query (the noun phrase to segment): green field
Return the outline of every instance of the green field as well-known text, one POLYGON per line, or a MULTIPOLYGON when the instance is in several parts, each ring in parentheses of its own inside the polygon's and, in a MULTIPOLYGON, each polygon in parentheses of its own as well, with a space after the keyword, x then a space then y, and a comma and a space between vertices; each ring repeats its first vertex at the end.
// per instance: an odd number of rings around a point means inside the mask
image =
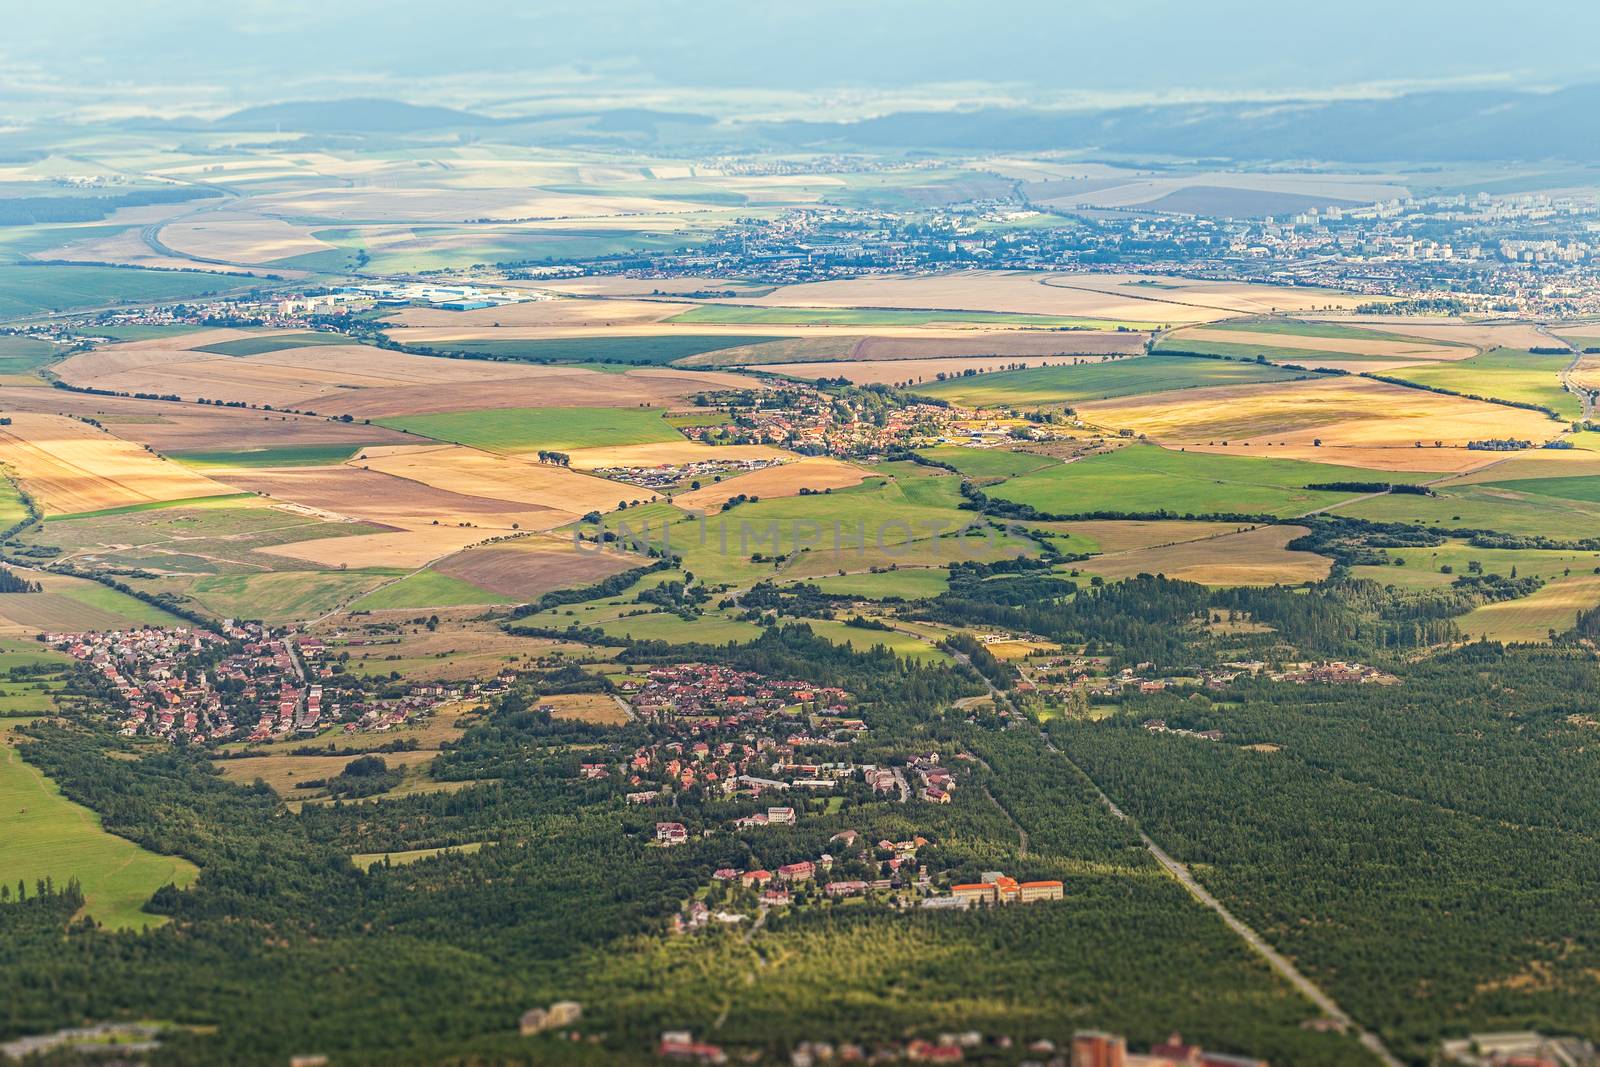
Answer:
POLYGON ((20 523, 28 517, 19 488, 11 478, 0 476, 0 529, 8 529, 20 523))
POLYGON ((468 605, 509 603, 513 599, 484 590, 463 580, 431 571, 425 570, 410 575, 393 584, 382 587, 362 597, 351 605, 351 610, 377 610, 450 607, 468 605))
POLYGON ((200 577, 174 591, 187 595, 213 616, 261 620, 269 624, 311 619, 337 609, 388 580, 401 576, 404 572, 379 569, 362 569, 345 571, 256 573, 200 577))
POLYGON ((1441 588, 1450 585, 1456 578, 1470 574, 1469 564, 1475 564, 1486 574, 1509 576, 1514 569, 1520 577, 1535 577, 1550 580, 1591 572, 1600 565, 1600 553, 1558 550, 1477 548, 1457 539, 1436 547, 1392 548, 1386 550, 1387 555, 1405 561, 1404 565, 1359 566, 1352 569, 1356 575, 1407 589, 1441 588), (1443 573, 1443 567, 1450 567, 1450 573, 1443 573))
POLYGON ((671 551, 683 557, 685 568, 710 584, 741 584, 767 577, 803 577, 899 564, 905 566, 941 565, 952 560, 975 560, 1009 556, 1035 547, 1031 542, 1015 543, 996 532, 993 547, 986 539, 960 546, 951 539, 929 540, 981 521, 973 512, 960 509, 959 480, 953 476, 901 478, 870 478, 857 487, 801 497, 763 499, 697 520, 664 501, 609 514, 603 523, 609 532, 644 538, 658 547, 666 530, 671 551), (795 558, 778 571, 770 557, 790 554, 795 558), (759 553, 769 558, 764 563, 752 560, 759 553))
POLYGON ((202 468, 233 467, 262 468, 336 465, 354 456, 361 446, 347 445, 300 445, 238 451, 216 450, 167 453, 168 457, 193 467, 202 468))
POLYGON ((52 343, 32 337, 13 335, 0 335, 0 377, 28 377, 56 357, 60 349, 52 343))
MULTIPOLYGON (((550 339, 480 340, 476 339, 444 341, 432 345, 435 349, 484 357, 544 363, 619 363, 645 365, 663 365, 695 355, 777 340, 770 337, 684 335, 651 337, 597 337, 550 339)), ((403 331, 392 339, 404 342, 403 331)))
POLYGON ((1172 353, 1188 353, 1242 360, 1252 360, 1259 356, 1279 362, 1302 363, 1307 360, 1338 360, 1342 362, 1356 362, 1394 359, 1393 357, 1356 354, 1310 348, 1217 341, 1180 335, 1167 335, 1155 344, 1153 351, 1157 354, 1172 353))
MULTIPOLYGON (((642 251, 668 251, 700 243, 701 237, 693 230, 670 232, 610 230, 485 231, 485 227, 472 225, 470 243, 460 241, 462 227, 418 225, 412 228, 415 239, 403 245, 367 247, 359 230, 338 228, 315 231, 316 237, 338 247, 273 261, 278 266, 342 273, 351 268, 351 257, 364 247, 371 256, 362 270, 381 273, 399 273, 459 269, 481 264, 540 262, 564 262, 642 251)), ((592 189, 585 187, 585 195, 592 195, 592 189)), ((625 195, 637 195, 637 188, 625 195)))
POLYGON ((1492 486, 1502 489, 1588 503, 1600 504, 1600 477, 1590 476, 1571 476, 1521 479, 1498 482, 1481 483, 1486 486, 1492 486))
POLYGON ((347 345, 356 343, 350 338, 340 334, 316 332, 300 332, 270 336, 240 338, 199 347, 193 351, 239 357, 250 356, 279 351, 318 346, 347 345))
POLYGON ((22 759, 12 737, 13 729, 30 721, 26 718, 0 719, 0 811, 5 812, 5 832, 0 834, 0 882, 14 886, 19 880, 31 884, 48 876, 59 885, 76 876, 86 895, 85 912, 107 927, 124 930, 163 924, 167 919, 142 912, 142 906, 163 884, 189 885, 199 873, 197 867, 182 858, 156 854, 103 830, 98 814, 63 797, 54 783, 22 759))
POLYGON ((147 602, 91 580, 85 580, 63 589, 60 595, 90 608, 120 617, 129 625, 182 626, 187 624, 183 619, 147 602))
POLYGON ((439 440, 497 452, 513 453, 547 449, 558 450, 684 440, 681 435, 664 421, 658 410, 634 408, 573 407, 569 408, 515 408, 475 410, 377 419, 375 423, 439 440))
POLYGON ((1156 355, 1077 365, 1058 365, 959 377, 915 387, 916 392, 971 406, 1036 407, 1051 404, 1068 404, 1179 389, 1294 380, 1303 374, 1267 364, 1175 356, 1156 355))
POLYGON ((943 323, 974 323, 997 326, 1025 326, 1098 329, 1126 328, 1140 330, 1157 328, 1154 323, 998 312, 896 309, 783 307, 716 304, 706 304, 677 315, 667 321, 675 323, 737 325, 927 326, 943 323))
POLYGON ((675 644, 698 643, 717 645, 733 642, 742 643, 755 639, 763 631, 756 624, 710 614, 687 621, 674 614, 655 612, 646 614, 628 616, 601 623, 600 628, 609 634, 637 640, 657 640, 675 644))
POLYGON ((1600 605, 1600 575, 1589 573, 1553 581, 1526 598, 1483 605, 1459 619, 1458 623, 1467 637, 1510 642, 1542 642, 1548 640, 1551 631, 1560 634, 1572 628, 1579 613, 1600 605))
MULTIPOLYGON (((1492 485, 1438 486, 1436 497, 1390 494, 1337 507, 1335 514, 1378 521, 1395 521, 1453 529, 1488 529, 1518 535, 1544 536, 1560 540, 1593 536, 1600 530, 1600 504, 1550 495, 1522 492, 1519 481, 1492 485)), ((1568 481, 1564 479, 1529 479, 1533 481, 1568 481)))
POLYGON ((225 502, 237 503, 245 499, 254 498, 254 493, 234 493, 166 501, 154 501, 92 511, 50 516, 49 521, 54 523, 176 508, 188 508, 221 505, 225 502))
POLYGON ((204 326, 181 324, 168 325, 162 324, 124 324, 120 325, 96 325, 92 332, 92 336, 124 341, 139 341, 171 338, 208 329, 204 326))
POLYGON ((1433 475, 1411 472, 1377 474, 1361 469, 1287 460, 1176 452, 1149 445, 1135 445, 1019 477, 986 491, 994 498, 1027 504, 1043 512, 1068 515, 1101 512, 1200 514, 1235 513, 1289 517, 1335 504, 1357 494, 1306 490, 1306 484, 1340 481, 1426 481, 1433 475))
POLYGON ((976 478, 1010 478, 1057 464, 1060 460, 1024 452, 1015 452, 1002 448, 970 448, 958 446, 938 446, 920 450, 921 455, 954 468, 964 475, 976 478))
POLYGON ((471 854, 480 850, 484 846, 482 841, 453 846, 416 849, 382 853, 361 853, 352 855, 351 860, 359 868, 366 870, 386 862, 392 866, 400 866, 432 858, 445 853, 471 854))
POLYGON ((888 598, 916 599, 937 596, 948 588, 949 579, 948 571, 941 569, 908 567, 896 570, 835 575, 805 580, 827 593, 847 595, 876 600, 888 598))
POLYGON ((211 273, 145 270, 113 267, 0 264, 0 319, 22 318, 46 313, 120 304, 180 300, 247 288, 260 280, 211 273))
POLYGON ((1459 393, 1541 406, 1555 410, 1565 419, 1577 419, 1580 413, 1578 398, 1563 388, 1559 375, 1571 362, 1571 356, 1535 354, 1524 350, 1496 348, 1486 353, 1461 360, 1392 370, 1384 375, 1459 393))
POLYGON ((806 623, 816 634, 836 644, 847 645, 859 652, 865 652, 876 646, 884 646, 897 656, 921 662, 950 663, 950 657, 927 641, 898 631, 884 631, 848 626, 843 621, 807 619, 806 623))

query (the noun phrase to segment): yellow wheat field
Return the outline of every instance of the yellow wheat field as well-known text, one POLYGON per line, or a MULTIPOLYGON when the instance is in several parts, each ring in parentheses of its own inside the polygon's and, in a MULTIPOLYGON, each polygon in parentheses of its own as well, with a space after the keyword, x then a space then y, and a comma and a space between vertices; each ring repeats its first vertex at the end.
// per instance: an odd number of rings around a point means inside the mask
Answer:
POLYGON ((801 489, 817 490, 843 488, 859 484, 869 473, 858 467, 827 457, 808 457, 798 461, 746 474, 676 496, 672 502, 682 509, 700 511, 714 510, 728 500, 740 494, 764 499, 799 495, 801 489))
POLYGON ((0 428, 0 462, 16 477, 46 515, 70 514, 133 505, 235 493, 239 491, 76 419, 54 415, 18 413, 10 416, 12 425, 0 428))

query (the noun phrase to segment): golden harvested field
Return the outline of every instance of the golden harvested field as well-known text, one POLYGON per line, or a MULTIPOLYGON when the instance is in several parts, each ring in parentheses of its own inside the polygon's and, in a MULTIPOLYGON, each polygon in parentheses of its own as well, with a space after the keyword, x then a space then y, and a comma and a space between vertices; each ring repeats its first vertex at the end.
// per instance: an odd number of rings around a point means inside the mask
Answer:
POLYGON ((552 590, 590 584, 635 566, 636 561, 619 552, 580 551, 571 537, 552 536, 521 539, 470 549, 440 561, 432 568, 439 573, 463 580, 494 593, 524 601, 531 601, 552 590))
POLYGON ((1180 303, 1167 299, 1167 290, 1130 288, 1123 293, 1081 286, 1081 277, 1027 272, 968 271, 930 276, 876 276, 782 286, 766 297, 744 298, 740 301, 765 306, 845 308, 892 308, 978 311, 1168 323, 1211 321, 1245 309, 1196 301, 1180 303))
POLYGON ((1473 346, 1484 349, 1500 346, 1511 348, 1545 347, 1553 343, 1531 324, 1521 323, 1490 324, 1431 318, 1397 317, 1392 319, 1386 318, 1345 319, 1329 320, 1342 324, 1384 332, 1401 332, 1413 336, 1473 346))
POLYGON ((1554 436, 1561 427, 1543 414, 1352 377, 1327 377, 1266 384, 1192 389, 1083 404, 1078 409, 1085 421, 1112 431, 1127 427, 1169 446, 1201 451, 1300 459, 1385 470, 1466 471, 1494 462, 1499 454, 1465 449, 1469 440, 1512 436, 1542 441, 1554 436))
POLYGON ((1551 582, 1526 598, 1483 605, 1457 620, 1463 633, 1470 639, 1483 638, 1505 642, 1546 642, 1551 629, 1559 634, 1571 628, 1578 613, 1600 605, 1600 575, 1580 575, 1551 582))
POLYGON ((904 383, 920 383, 937 380, 937 375, 956 376, 969 369, 987 371, 1061 364, 1075 362, 1100 362, 1109 357, 1097 355, 1070 356, 983 356, 924 359, 860 360, 842 362, 810 362, 762 365, 760 370, 806 380, 825 378, 843 378, 857 385, 875 384, 896 385, 904 383))
MULTIPOLYGON (((1368 299, 1345 293, 1313 288, 1294 288, 1225 281, 1130 274, 1052 275, 1046 284, 1091 293, 1133 297, 1148 302, 1153 306, 1163 304, 1227 312, 1227 315, 1206 314, 1204 322, 1240 314, 1255 315, 1287 311, 1291 312, 1351 308, 1368 299)), ((1180 321, 1173 316, 1168 321, 1180 321)))
POLYGON ((1448 486, 1536 478, 1600 477, 1600 453, 1582 447, 1569 450, 1549 450, 1541 449, 1503 454, 1500 461, 1450 481, 1448 486))
POLYGON ((520 505, 551 509, 551 515, 526 528, 549 529, 593 510, 609 511, 623 500, 652 500, 656 496, 649 491, 596 478, 559 467, 511 456, 500 456, 463 446, 434 445, 369 448, 366 461, 353 461, 362 467, 453 493, 508 502, 510 509, 520 505))
POLYGON ((491 538, 521 530, 548 529, 570 520, 569 512, 506 500, 458 493, 376 471, 346 466, 285 469, 241 469, 229 474, 233 482, 269 496, 274 500, 291 503, 319 516, 356 519, 389 527, 391 532, 314 540, 262 549, 272 554, 324 566, 416 568, 491 538))
POLYGON ((678 495, 672 499, 673 504, 686 510, 714 511, 730 498, 742 494, 763 499, 799 495, 801 488, 819 490, 857 485, 868 476, 868 472, 858 467, 827 457, 805 457, 795 462, 754 472, 678 495))
POLYGON ((1171 335, 1171 342, 1176 345, 1188 340, 1260 346, 1264 348, 1290 348, 1357 355, 1393 357, 1398 360, 1460 360, 1476 354, 1472 348, 1454 345, 1432 344, 1422 339, 1398 341, 1376 336, 1371 339, 1344 337, 1327 337, 1243 330, 1208 329, 1204 327, 1179 331, 1171 335))
POLYGON ((410 328, 430 328, 429 337, 438 340, 455 340, 472 337, 509 337, 513 335, 486 331, 521 327, 576 326, 597 328, 658 322, 691 309, 694 304, 659 301, 617 299, 604 300, 563 298, 464 311, 451 311, 429 308, 406 308, 392 315, 385 321, 400 328, 396 339, 405 340, 412 338, 410 328))
POLYGON ((1105 555, 1074 565, 1087 573, 1117 580, 1146 572, 1203 584, 1219 586, 1289 584, 1321 580, 1331 569, 1331 560, 1313 553, 1287 550, 1288 542, 1308 532, 1306 528, 1295 526, 1267 526, 1168 546, 1137 549, 1105 555))
POLYGON ((349 630, 349 617, 332 618, 314 629, 340 652, 349 652, 348 669, 366 674, 386 675, 395 670, 410 679, 447 680, 485 680, 526 659, 532 660, 568 646, 552 640, 510 635, 498 629, 496 623, 483 618, 484 608, 478 606, 432 611, 442 620, 438 631, 430 632, 418 625, 399 635, 363 630, 349 630), (370 642, 350 645, 351 640, 370 642))
POLYGON ((161 458, 132 443, 70 417, 38 414, 13 414, 11 426, 0 427, 0 463, 16 476, 47 515, 63 515, 131 505, 237 493, 238 489, 198 474, 179 464, 161 458))
POLYGON ((113 345, 66 359, 55 369, 71 385, 126 392, 161 392, 192 400, 197 398, 299 408, 325 414, 373 417, 441 411, 526 406, 591 406, 600 398, 613 407, 672 401, 709 388, 748 386, 748 380, 721 373, 645 367, 620 374, 604 374, 584 368, 417 356, 358 345, 311 346, 240 357, 198 352, 199 347, 251 336, 240 331, 216 330, 157 340, 113 345))
POLYGON ((619 726, 627 723, 627 716, 615 699, 605 694, 557 694, 539 697, 539 704, 550 709, 554 719, 582 721, 599 725, 619 726))
POLYGON ((330 245, 313 236, 309 227, 243 213, 225 212, 203 212, 193 218, 177 221, 162 227, 160 234, 161 243, 178 252, 201 258, 254 264, 332 249, 330 245))
POLYGON ((1570 376, 1573 383, 1584 389, 1591 391, 1600 390, 1600 356, 1582 356, 1570 376))
POLYGON ((360 445, 415 442, 414 437, 376 425, 351 425, 320 417, 222 407, 145 401, 129 398, 99 396, 54 389, 0 387, 0 411, 77 415, 99 420, 116 436, 167 454, 186 452, 239 452, 320 445, 349 445, 353 454, 360 445))
POLYGON ((674 441, 574 449, 569 452, 572 468, 585 471, 605 467, 639 467, 671 465, 718 459, 731 461, 797 458, 792 453, 767 445, 708 445, 695 441, 674 441))
POLYGON ((248 268, 209 263, 203 264, 191 259, 165 255, 155 251, 144 241, 140 229, 129 229, 117 234, 79 239, 34 255, 33 259, 71 262, 126 265, 153 269, 188 270, 199 268, 218 273, 280 273, 287 277, 297 277, 299 272, 262 269, 253 271, 248 268))
POLYGON ((985 643, 984 647, 996 658, 1003 661, 1011 661, 1023 659, 1033 654, 1060 652, 1061 646, 1052 642, 1019 640, 1000 640, 985 643))

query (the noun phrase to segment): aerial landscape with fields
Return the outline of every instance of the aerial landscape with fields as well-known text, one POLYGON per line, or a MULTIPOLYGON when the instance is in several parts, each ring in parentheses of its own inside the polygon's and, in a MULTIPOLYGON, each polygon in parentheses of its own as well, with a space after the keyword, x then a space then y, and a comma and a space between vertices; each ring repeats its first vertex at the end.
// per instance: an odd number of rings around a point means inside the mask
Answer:
POLYGON ((0 1062, 44 1067, 963 1063, 1011 1067, 1600 1067, 1600 76, 1591 49, 1547 50, 1600 32, 1600 15, 1570 3, 1491 34, 1486 6, 1357 1, 1337 17, 1244 4, 1026 5, 1031 32, 976 39, 999 15, 956 0, 783 10, 722 4, 484 5, 455 13, 365 0, 230 7, 159 0, 132 21, 106 0, 19 15, 0 77, 0 1062), (1226 28, 1249 16, 1272 32, 1271 62, 1226 28), (1452 46, 1428 57, 1395 50, 1426 31, 1452 46))

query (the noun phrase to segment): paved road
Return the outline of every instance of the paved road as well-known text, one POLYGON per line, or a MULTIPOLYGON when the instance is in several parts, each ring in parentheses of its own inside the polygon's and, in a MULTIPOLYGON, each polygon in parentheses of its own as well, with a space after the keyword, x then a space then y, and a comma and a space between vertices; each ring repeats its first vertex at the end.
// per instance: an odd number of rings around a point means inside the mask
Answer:
POLYGON ((1582 352, 1565 340, 1551 333, 1547 325, 1540 323, 1535 328, 1540 334, 1550 339, 1554 347, 1573 348, 1573 360, 1561 371, 1560 379, 1564 389, 1572 394, 1580 400, 1580 421, 1589 421, 1593 416, 1594 401, 1593 394, 1572 382, 1571 375, 1578 367, 1583 357, 1582 352))

